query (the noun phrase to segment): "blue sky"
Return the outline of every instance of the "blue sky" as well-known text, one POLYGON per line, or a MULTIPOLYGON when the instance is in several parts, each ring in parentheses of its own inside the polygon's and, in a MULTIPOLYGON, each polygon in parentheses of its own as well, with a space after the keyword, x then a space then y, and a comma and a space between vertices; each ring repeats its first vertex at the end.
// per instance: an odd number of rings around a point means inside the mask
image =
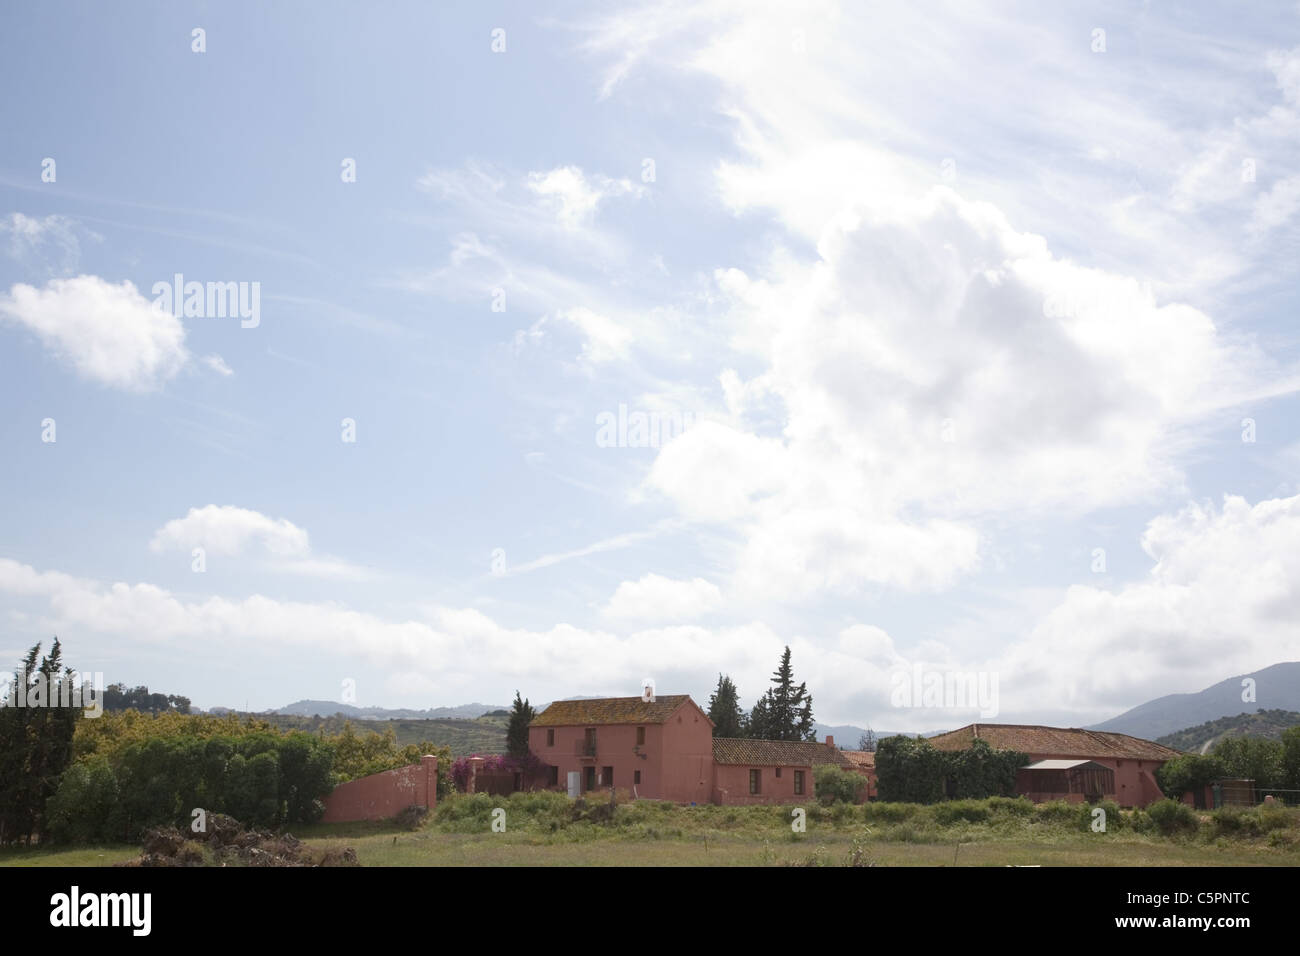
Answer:
POLYGON ((642 679, 704 699, 722 670, 753 700, 788 643, 822 720, 917 730, 966 722, 970 709, 892 707, 890 678, 906 668, 998 675, 1000 720, 1089 723, 1151 698, 1300 656, 1300 429, 1295 301, 1300 175, 1300 9, 1294 4, 1166 10, 1122 4, 883 7, 717 3, 634 5, 309 5, 59 4, 6 12, 0 43, 0 339, 1 655, 59 634, 76 666, 213 705, 272 707, 303 697, 335 699, 350 680, 362 705, 405 707, 638 692, 642 679), (187 281, 258 284, 258 319, 164 313, 152 289, 180 272, 187 281), (607 446, 597 422, 620 411, 683 426, 607 446))

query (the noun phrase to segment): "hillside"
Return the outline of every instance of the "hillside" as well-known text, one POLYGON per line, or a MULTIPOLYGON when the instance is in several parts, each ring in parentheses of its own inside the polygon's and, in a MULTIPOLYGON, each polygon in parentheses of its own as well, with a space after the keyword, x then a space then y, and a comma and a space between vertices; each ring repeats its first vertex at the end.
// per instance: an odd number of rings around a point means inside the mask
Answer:
POLYGON ((1183 751, 1200 752, 1207 743, 1216 743, 1227 736, 1249 736, 1278 739, 1284 730, 1300 725, 1300 712, 1275 709, 1240 714, 1233 717, 1224 717, 1159 738, 1157 742, 1183 751))
POLYGON ((399 719, 377 720, 336 715, 328 717, 287 714, 262 714, 256 716, 282 728, 315 732, 323 729, 330 734, 340 732, 346 722, 350 722, 357 733, 362 734, 372 731, 383 734, 390 726, 394 730, 399 746, 428 741, 436 745, 450 747, 454 756, 461 756, 476 753, 486 754, 503 753, 505 748, 507 717, 483 717, 475 719, 399 719))
POLYGON ((1276 664, 1252 673, 1231 677, 1196 693, 1166 695, 1144 703, 1112 719, 1093 725, 1087 729, 1125 733, 1146 739, 1154 740, 1235 714, 1254 713, 1266 708, 1275 710, 1300 711, 1300 662, 1286 662, 1276 664), (1254 678, 1256 701, 1242 702, 1242 680, 1247 677, 1254 678))

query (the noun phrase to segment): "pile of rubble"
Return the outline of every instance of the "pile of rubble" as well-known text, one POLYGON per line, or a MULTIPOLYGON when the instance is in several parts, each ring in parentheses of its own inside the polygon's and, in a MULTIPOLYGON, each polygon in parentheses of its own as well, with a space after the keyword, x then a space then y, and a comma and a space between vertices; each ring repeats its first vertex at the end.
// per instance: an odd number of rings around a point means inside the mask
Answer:
POLYGON ((136 867, 228 866, 285 867, 352 866, 358 865, 354 848, 314 850, 288 833, 276 834, 266 830, 246 829, 235 819, 223 814, 212 814, 207 817, 205 831, 187 834, 172 826, 157 827, 144 832, 140 858, 118 865, 136 867))

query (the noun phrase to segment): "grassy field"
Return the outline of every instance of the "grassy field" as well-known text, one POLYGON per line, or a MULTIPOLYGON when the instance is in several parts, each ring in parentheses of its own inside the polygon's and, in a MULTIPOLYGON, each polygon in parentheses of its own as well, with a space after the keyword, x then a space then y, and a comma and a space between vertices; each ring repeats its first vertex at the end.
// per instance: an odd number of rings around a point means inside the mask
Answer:
MULTIPOLYGON (((611 812, 606 804, 574 804, 560 794, 517 794, 507 798, 452 796, 417 831, 405 830, 388 823, 317 825, 296 834, 315 849, 353 847, 364 866, 682 866, 715 865, 768 866, 817 865, 942 866, 1111 866, 1300 865, 1300 810, 1275 809, 1208 814, 1178 813, 1157 821, 1143 812, 1109 812, 1107 832, 1092 832, 1089 809, 1063 805, 1032 806, 1016 800, 962 801, 927 807, 897 804, 807 806, 804 833, 791 831, 791 807, 686 807, 649 801, 621 805, 611 812), (493 819, 504 820, 505 832, 493 832, 493 819)), ((99 866, 133 858, 137 847, 111 847, 10 851, 0 854, 0 865, 99 866)))

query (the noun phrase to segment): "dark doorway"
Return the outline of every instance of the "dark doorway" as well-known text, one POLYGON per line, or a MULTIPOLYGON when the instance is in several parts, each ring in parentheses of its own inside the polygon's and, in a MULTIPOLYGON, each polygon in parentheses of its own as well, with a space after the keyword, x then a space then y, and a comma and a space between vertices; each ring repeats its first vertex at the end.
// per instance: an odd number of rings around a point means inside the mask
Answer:
POLYGON ((595 766, 586 766, 585 770, 584 791, 591 791, 596 789, 596 784, 595 780, 596 774, 595 766))

